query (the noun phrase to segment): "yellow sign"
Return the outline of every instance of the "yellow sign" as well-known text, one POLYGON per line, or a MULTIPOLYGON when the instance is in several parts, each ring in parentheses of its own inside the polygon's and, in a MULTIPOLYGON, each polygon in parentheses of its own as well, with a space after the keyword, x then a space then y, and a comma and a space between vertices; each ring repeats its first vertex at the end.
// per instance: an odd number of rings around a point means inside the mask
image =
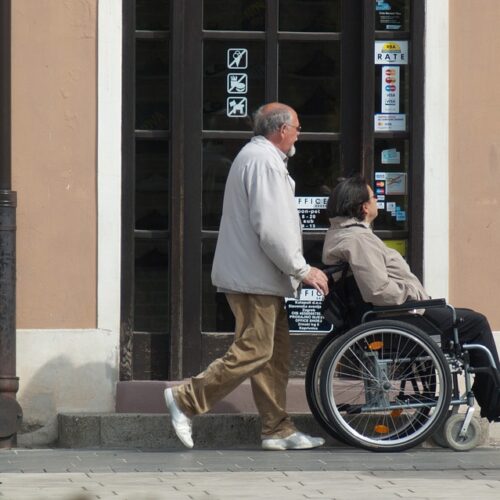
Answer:
POLYGON ((386 42, 388 43, 384 43, 382 47, 381 52, 401 52, 401 47, 398 43, 392 42, 386 42))
POLYGON ((384 240, 384 242, 388 247, 393 249, 399 252, 403 257, 404 258, 406 258, 407 254, 407 240, 397 240, 393 239, 395 240, 384 240))

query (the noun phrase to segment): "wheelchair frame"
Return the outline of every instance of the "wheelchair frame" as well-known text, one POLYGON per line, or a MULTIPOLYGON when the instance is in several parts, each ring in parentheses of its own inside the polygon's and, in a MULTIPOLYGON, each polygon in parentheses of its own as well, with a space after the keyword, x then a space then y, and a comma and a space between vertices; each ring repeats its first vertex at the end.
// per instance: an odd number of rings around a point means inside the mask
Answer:
POLYGON ((478 419, 474 419, 474 395, 472 389, 471 373, 488 372, 500 386, 497 369, 492 353, 483 344, 460 344, 456 310, 444 299, 410 301, 400 306, 375 307, 365 312, 359 325, 327 336, 318 345, 311 358, 306 375, 306 392, 311 411, 322 427, 332 436, 352 445, 374 451, 400 451, 416 446, 432 436, 437 444, 462 451, 476 447, 481 438, 481 427, 478 419), (453 331, 452 338, 444 349, 424 330, 407 323, 389 319, 396 314, 409 314, 419 309, 439 308, 448 307, 452 316, 453 331), (470 367, 469 356, 470 350, 481 350, 487 355, 490 367, 470 367), (464 375, 465 392, 460 395, 459 375, 464 375), (459 406, 467 405, 466 414, 458 413, 459 406))

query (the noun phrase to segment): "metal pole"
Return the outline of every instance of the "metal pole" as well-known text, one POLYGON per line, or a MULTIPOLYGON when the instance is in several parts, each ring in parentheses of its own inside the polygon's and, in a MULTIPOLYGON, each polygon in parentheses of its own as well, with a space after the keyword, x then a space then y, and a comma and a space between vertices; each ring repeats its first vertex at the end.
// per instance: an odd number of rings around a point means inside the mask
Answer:
POLYGON ((11 191, 11 0, 0 0, 0 448, 12 447, 17 445, 17 433, 22 417, 22 410, 16 399, 16 395, 19 385, 19 380, 16 376, 16 326, 15 322, 16 310, 16 211, 17 200, 15 192, 11 191))

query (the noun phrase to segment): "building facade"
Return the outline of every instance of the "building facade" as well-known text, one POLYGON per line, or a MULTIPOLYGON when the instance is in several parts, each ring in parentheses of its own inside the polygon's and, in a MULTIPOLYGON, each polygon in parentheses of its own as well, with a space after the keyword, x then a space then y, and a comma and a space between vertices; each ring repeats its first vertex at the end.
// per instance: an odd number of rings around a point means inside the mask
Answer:
MULTIPOLYGON (((500 331, 500 315, 496 302, 500 270, 496 249, 500 243, 496 213, 500 172, 496 111, 500 103, 495 83, 495 56, 500 40, 494 21, 500 9, 495 0, 329 0, 264 0, 224 2, 217 0, 17 0, 12 3, 12 185, 17 194, 17 363, 26 439, 50 442, 56 435, 55 417, 59 411, 115 411, 117 382, 144 380, 176 381, 196 373, 224 351, 231 340, 233 324, 228 306, 210 284, 210 270, 220 218, 225 177, 236 152, 251 136, 250 114, 263 102, 281 100, 298 110, 302 131, 290 169, 297 184, 296 197, 304 227, 304 251, 309 263, 318 264, 327 223, 323 206, 337 177, 362 172, 376 188, 380 213, 375 230, 390 245, 402 252, 433 297, 447 296, 454 305, 475 308, 488 316, 494 330, 500 331)), ((316 301, 305 300, 287 303, 293 337, 293 376, 302 377, 311 350, 329 328, 318 319, 316 301)))

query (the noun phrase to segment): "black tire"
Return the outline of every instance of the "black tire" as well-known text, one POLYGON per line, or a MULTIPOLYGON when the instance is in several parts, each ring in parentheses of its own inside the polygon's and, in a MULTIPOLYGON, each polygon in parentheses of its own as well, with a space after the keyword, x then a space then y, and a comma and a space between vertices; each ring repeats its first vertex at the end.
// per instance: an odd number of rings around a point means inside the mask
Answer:
POLYGON ((334 341, 339 338, 339 334, 332 334, 323 338, 316 347, 312 354, 306 370, 305 384, 305 388, 307 400, 311 412, 316 420, 325 431, 334 438, 347 444, 346 440, 336 432, 334 427, 327 418, 323 409, 319 389, 322 368, 324 365, 325 357, 329 352, 329 348, 334 341))
POLYGON ((401 451, 412 447, 422 442, 436 430, 447 416, 451 398, 452 381, 448 364, 440 348, 424 331, 403 322, 388 320, 377 320, 354 328, 325 347, 321 356, 322 362, 320 373, 319 391, 322 416, 334 434, 354 446, 374 451, 401 451))

